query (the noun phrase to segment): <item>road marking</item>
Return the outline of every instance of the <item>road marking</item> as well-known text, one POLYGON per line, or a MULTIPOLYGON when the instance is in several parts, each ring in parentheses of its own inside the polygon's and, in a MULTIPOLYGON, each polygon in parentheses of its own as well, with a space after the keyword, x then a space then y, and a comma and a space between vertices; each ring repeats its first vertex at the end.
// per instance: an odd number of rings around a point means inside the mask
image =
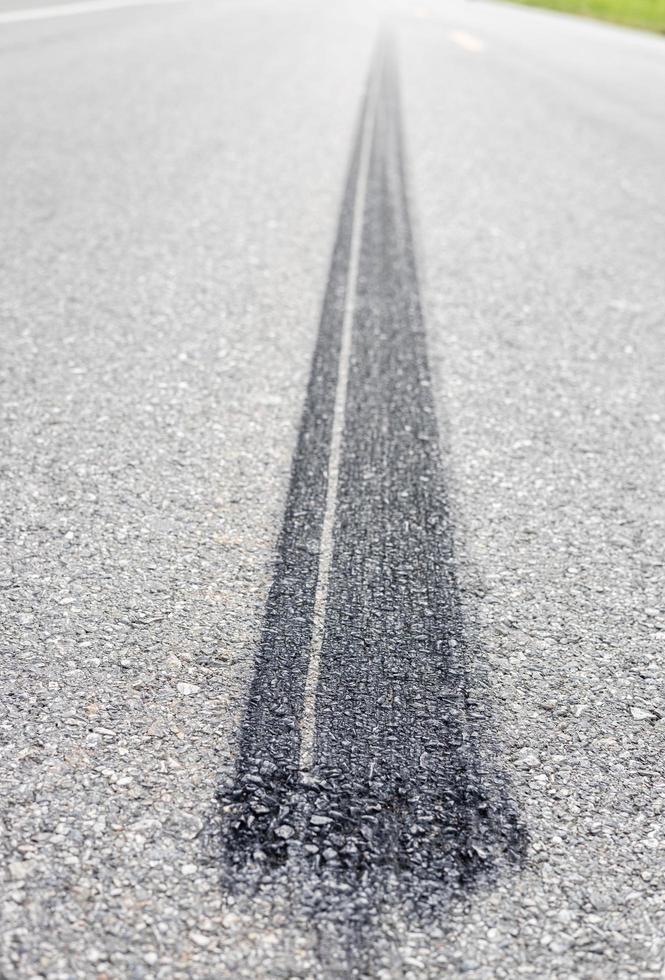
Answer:
POLYGON ((457 30, 449 32, 448 36, 454 43, 468 52, 479 53, 485 49, 485 45, 483 41, 476 37, 463 31, 457 30))
POLYGON ((122 8, 180 3, 188 0, 81 0, 81 2, 41 7, 20 9, 0 12, 0 24, 6 24, 73 16, 92 13, 98 13, 122 8))
POLYGON ((333 548, 333 533, 338 489, 340 456, 345 423, 347 394, 353 325, 355 315, 357 286, 369 170, 376 114, 379 68, 376 64, 369 90, 363 125, 359 167, 353 213, 353 222, 343 321, 342 322, 338 374, 328 468, 326 502, 321 537, 317 583, 314 608, 312 641, 305 687, 303 711, 300 723, 301 738, 300 769, 306 771, 312 767, 314 743, 316 695, 319 677, 321 647, 323 640, 326 607, 333 548))

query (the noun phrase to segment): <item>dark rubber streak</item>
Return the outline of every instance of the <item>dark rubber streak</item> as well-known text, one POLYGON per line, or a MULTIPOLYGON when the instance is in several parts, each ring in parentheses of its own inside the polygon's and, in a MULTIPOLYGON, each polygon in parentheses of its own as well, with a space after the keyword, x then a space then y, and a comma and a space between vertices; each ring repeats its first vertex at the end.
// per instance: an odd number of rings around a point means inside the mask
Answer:
POLYGON ((360 137, 356 139, 293 471, 275 572, 242 735, 236 775, 221 795, 227 817, 226 857, 237 880, 248 874, 262 880, 283 868, 300 881, 299 896, 317 912, 345 909, 357 922, 373 915, 388 899, 399 897, 419 916, 453 892, 489 878, 501 863, 520 860, 525 837, 498 775, 482 772, 468 704, 466 669, 468 655, 454 566, 453 532, 441 460, 407 197, 397 76, 394 57, 388 47, 376 62, 379 86, 365 210, 330 573, 316 709, 315 773, 305 778, 297 773, 300 721, 310 642, 342 318, 360 137))
MULTIPOLYGON (((354 208, 366 97, 356 131, 312 364, 292 467, 282 527, 278 542, 273 578, 267 601, 260 644, 256 654, 254 673, 239 741, 236 792, 244 785, 249 797, 258 777, 267 787, 269 813, 256 812, 247 836, 233 842, 233 859, 244 863, 248 847, 252 852, 269 838, 275 811, 282 807, 285 795, 297 784, 300 748, 298 724, 301 716, 312 635, 312 623, 319 564, 319 553, 326 500, 328 465, 337 382, 342 323, 344 314, 354 208)), ((271 854, 276 862, 285 855, 283 846, 271 854)))

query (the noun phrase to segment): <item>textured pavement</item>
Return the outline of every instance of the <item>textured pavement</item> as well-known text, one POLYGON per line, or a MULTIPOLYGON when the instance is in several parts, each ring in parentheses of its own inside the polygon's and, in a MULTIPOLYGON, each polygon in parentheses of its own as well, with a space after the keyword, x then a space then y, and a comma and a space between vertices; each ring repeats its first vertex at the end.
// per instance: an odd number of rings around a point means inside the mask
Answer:
MULTIPOLYGON (((0 454, 1 536, 0 976, 8 978, 345 977, 344 954, 293 913, 288 894, 232 899, 220 879, 222 844, 215 796, 221 775, 233 769, 272 570, 354 133, 379 20, 379 5, 202 1, 5 25, 0 32, 0 454)), ((362 972, 369 977, 659 977, 665 974, 663 559, 665 532, 662 487, 665 405, 665 193, 663 189, 665 48, 659 38, 507 5, 453 1, 393 7, 408 185, 424 321, 468 648, 470 707, 484 726, 480 766, 502 773, 529 839, 525 865, 451 901, 436 921, 417 927, 398 905, 387 909, 362 972)))

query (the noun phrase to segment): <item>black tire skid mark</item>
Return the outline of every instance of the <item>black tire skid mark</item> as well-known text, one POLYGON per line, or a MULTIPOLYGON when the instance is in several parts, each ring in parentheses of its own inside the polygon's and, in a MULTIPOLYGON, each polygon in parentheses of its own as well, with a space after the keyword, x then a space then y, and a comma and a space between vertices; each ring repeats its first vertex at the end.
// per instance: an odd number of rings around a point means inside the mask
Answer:
POLYGON ((448 895, 492 877, 501 864, 520 862, 526 839, 499 775, 482 773, 467 708, 466 643, 454 566, 453 531, 442 466, 407 197, 397 73, 393 50, 386 44, 373 63, 379 87, 365 209, 331 565, 317 699, 314 773, 299 774, 300 727, 310 645, 346 284, 364 108, 356 137, 289 489, 284 520, 233 780, 219 791, 227 828, 225 855, 231 887, 261 884, 279 870, 300 883, 299 898, 311 913, 336 911, 358 925, 395 897, 422 919, 448 895))
POLYGON ((283 817, 290 798, 299 786, 300 739, 299 734, 312 633, 320 547, 326 500, 328 461, 331 440, 354 211, 366 97, 357 126, 310 373, 292 465, 281 532, 277 544, 272 582, 266 604, 260 642, 255 656, 254 671, 240 733, 234 777, 221 786, 219 796, 231 827, 224 853, 234 873, 256 859, 272 866, 282 864, 287 854, 283 838, 275 837, 276 819, 283 817))

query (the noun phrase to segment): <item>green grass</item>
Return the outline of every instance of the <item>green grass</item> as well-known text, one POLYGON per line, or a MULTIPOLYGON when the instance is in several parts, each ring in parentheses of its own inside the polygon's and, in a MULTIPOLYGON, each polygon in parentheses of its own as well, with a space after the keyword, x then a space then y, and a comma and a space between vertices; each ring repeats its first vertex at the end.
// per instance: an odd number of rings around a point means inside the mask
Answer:
POLYGON ((665 0, 518 0, 518 2, 534 6, 548 8, 609 21, 619 24, 665 33, 665 0))

